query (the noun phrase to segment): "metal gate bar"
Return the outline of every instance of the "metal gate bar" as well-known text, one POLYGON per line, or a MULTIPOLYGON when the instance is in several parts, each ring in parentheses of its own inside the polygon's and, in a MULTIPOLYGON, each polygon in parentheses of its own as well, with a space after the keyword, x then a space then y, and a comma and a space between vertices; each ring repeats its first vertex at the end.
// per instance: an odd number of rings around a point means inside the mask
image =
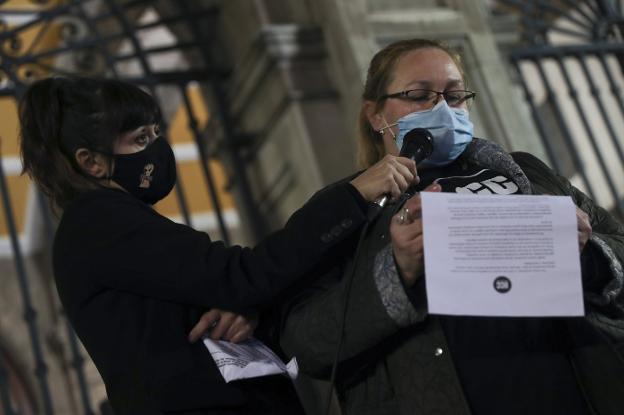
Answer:
MULTIPOLYGON (((624 118, 624 100, 622 94, 622 90, 615 82, 611 69, 608 64, 607 59, 603 51, 598 51, 597 55, 609 82, 609 86, 612 94, 616 99, 622 115, 624 118)), ((621 144, 619 146, 620 155, 623 152, 621 144)))
MULTIPOLYGON (((574 103, 579 116, 583 125, 593 151, 597 158, 610 190, 613 194, 617 195, 617 191, 611 175, 609 174, 609 170, 603 155, 598 146, 598 141, 590 125, 585 112, 579 100, 577 91, 570 78, 568 69, 563 61, 564 57, 560 56, 556 59, 559 69, 563 75, 567 85, 570 96, 574 103)), ((583 60, 583 68, 593 94, 597 94, 595 85, 591 79, 583 60)), ((604 118, 606 118, 606 114, 599 100, 599 108, 604 118)), ((575 149, 576 146, 571 141, 567 144, 571 146, 570 148, 575 149)), ((586 165, 579 165, 581 169, 586 170, 586 165)), ((578 151, 572 151, 573 154, 578 154, 578 151)), ((595 99, 598 96, 594 95, 595 99)))
MULTIPOLYGON (((70 347, 71 359, 71 367, 75 370, 78 382, 80 398, 85 415, 94 415, 91 405, 90 395, 88 389, 84 367, 84 359, 81 354, 79 348, 78 340, 74 331, 68 319, 65 317, 63 318, 70 347)), ((47 238, 49 246, 52 246, 55 232, 50 210, 45 197, 39 189, 35 190, 36 197, 42 216, 45 234, 47 238)))
POLYGON ((0 352, 0 401, 3 412, 4 415, 17 415, 13 409, 10 393, 9 383, 8 372, 5 368, 4 359, 0 352))
POLYGON ((201 141, 201 134, 198 127, 198 123, 190 100, 188 94, 188 85, 181 84, 179 87, 181 93, 188 117, 188 124, 191 130, 199 156, 199 162, 205 179, 208 185, 208 191, 218 223, 222 239, 226 246, 230 246, 230 240, 228 231, 224 220, 220 201, 216 189, 216 184, 209 165, 209 158, 201 141))
MULTIPOLYGON (((106 0, 110 10, 118 19, 126 35, 132 44, 135 51, 141 51, 142 47, 127 17, 121 8, 117 5, 115 0, 106 0)), ((183 217, 184 223, 189 226, 192 226, 191 218, 186 200, 183 183, 179 174, 176 181, 175 192, 179 207, 183 217)), ((139 53, 137 57, 139 61, 146 80, 146 84, 152 95, 155 99, 157 98, 154 78, 152 69, 144 54, 139 53)), ((168 131, 167 122, 162 118, 161 123, 161 130, 168 131)), ((146 0, 136 0, 137 3, 142 3, 146 0)))
POLYGON ((0 191, 8 229, 18 281, 24 314, 24 320, 26 321, 35 363, 35 375, 38 380, 42 399, 43 399, 43 410, 46 415, 53 415, 52 400, 47 379, 47 366, 44 359, 36 323, 36 312, 32 305, 32 298, 27 279, 23 256, 20 246, 6 178, 0 156, 0 191))
MULTIPOLYGON (((533 62, 537 67, 543 87, 545 88, 547 101, 554 113, 556 122, 561 132, 567 148, 574 149, 575 145, 572 140, 572 136, 566 122, 557 100, 557 96, 550 84, 543 65, 542 60, 534 60, 533 62)), ((585 164, 576 151, 570 151, 575 164, 579 167, 589 194, 593 198, 595 193, 592 188, 591 182, 587 179, 585 164)), ((547 136, 543 136, 542 139, 544 142, 549 141, 547 136)))
MULTIPOLYGON (((621 161, 624 159, 619 147, 617 138, 610 119, 609 118, 600 96, 600 89, 596 86, 587 66, 586 60, 579 56, 576 57, 580 64, 587 81, 590 88, 590 92, 599 109, 599 113, 607 129, 612 142, 618 154, 621 161)), ((614 197, 616 209, 620 215, 624 215, 624 202, 620 196, 614 183, 611 175, 601 152, 596 141, 592 140, 591 143, 598 158, 602 169, 607 180, 608 185, 614 197)))
POLYGON ((538 132, 547 154, 556 170, 563 171, 562 161, 558 160, 556 144, 549 142, 548 124, 533 96, 531 82, 537 82, 546 94, 544 105, 552 112, 554 126, 560 131, 566 153, 570 156, 584 188, 592 199, 596 199, 600 183, 589 181, 590 173, 596 172, 604 183, 604 190, 613 202, 613 212, 624 219, 624 196, 620 192, 622 174, 624 170, 624 142, 618 129, 624 120, 624 102, 621 83, 621 74, 617 74, 610 63, 611 56, 620 64, 620 69, 624 70, 624 46, 622 39, 624 32, 624 19, 621 1, 594 0, 549 2, 545 0, 496 0, 498 4, 505 6, 504 11, 518 16, 523 45, 509 52, 510 60, 517 73, 538 132), (528 78, 528 74, 523 72, 523 62, 530 62, 537 69, 535 78, 528 78), (565 98, 552 87, 560 82, 564 83, 567 94, 565 98), (571 131, 572 117, 580 123, 579 131, 571 131), (568 40, 558 44, 553 34, 563 34, 568 40), (556 69, 546 68, 545 61, 551 59, 556 63, 556 69), (588 146, 587 156, 581 153, 581 145, 588 146), (570 103, 570 113, 563 113, 570 103), (569 64, 578 64, 579 75, 575 72, 577 67, 569 64), (591 111, 586 104, 594 105, 591 111), (599 67, 594 68, 594 58, 599 67))
MULTIPOLYGON (((512 57, 512 63, 519 76, 522 80, 521 84, 526 102, 529 106, 531 113, 536 125, 540 137, 547 137, 546 128, 546 123, 538 109, 532 92, 522 77, 522 71, 519 60, 512 57)), ((556 155, 556 151, 552 143, 548 140, 541 139, 550 161, 556 170, 561 171, 562 167, 560 160, 556 155)), ((583 175, 583 180, 587 183, 586 179, 583 175)))
MULTIPOLYGON (((239 148, 237 148, 234 122, 230 113, 230 107, 224 86, 224 80, 218 71, 213 71, 210 78, 210 85, 215 99, 217 116, 223 128, 225 149, 229 158, 231 159, 234 172, 234 177, 240 189, 241 199, 248 217, 253 237, 256 241, 268 233, 267 225, 257 209, 245 169, 245 164, 242 159, 239 148)), ((189 16, 190 30, 196 40, 206 63, 210 67, 218 67, 217 61, 209 48, 208 42, 202 41, 203 37, 199 28, 197 18, 191 9, 187 0, 182 0, 174 2, 181 13, 189 16)))

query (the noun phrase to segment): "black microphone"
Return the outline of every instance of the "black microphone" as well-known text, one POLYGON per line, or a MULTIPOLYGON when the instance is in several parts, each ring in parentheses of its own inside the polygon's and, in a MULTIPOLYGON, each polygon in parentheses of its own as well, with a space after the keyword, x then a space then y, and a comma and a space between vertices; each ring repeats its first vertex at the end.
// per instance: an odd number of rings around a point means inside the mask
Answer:
MULTIPOLYGON (((433 151, 433 138, 431 134, 428 130, 421 128, 411 129, 405 136, 402 147, 400 152, 400 156, 409 158, 417 164, 426 158, 430 156, 433 151)), ((389 195, 385 195, 373 202, 380 207, 378 209, 383 208, 389 199, 389 195)))

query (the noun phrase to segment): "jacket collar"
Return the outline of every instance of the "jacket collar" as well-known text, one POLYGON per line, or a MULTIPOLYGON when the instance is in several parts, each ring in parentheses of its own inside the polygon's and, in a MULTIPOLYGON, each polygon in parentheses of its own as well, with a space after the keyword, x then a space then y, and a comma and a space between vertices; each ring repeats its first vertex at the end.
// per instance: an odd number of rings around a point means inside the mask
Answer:
POLYGON ((466 148, 460 157, 464 160, 471 162, 479 166, 495 170, 507 176, 517 184, 523 194, 532 194, 532 187, 527 177, 520 167, 514 160, 510 154, 503 149, 500 145, 489 140, 474 137, 470 144, 466 148))

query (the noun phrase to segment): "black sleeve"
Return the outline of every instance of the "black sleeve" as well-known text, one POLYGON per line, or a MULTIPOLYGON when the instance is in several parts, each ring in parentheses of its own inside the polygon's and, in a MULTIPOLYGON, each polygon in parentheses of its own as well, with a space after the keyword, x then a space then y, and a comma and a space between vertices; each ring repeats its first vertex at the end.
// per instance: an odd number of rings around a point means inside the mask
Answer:
MULTIPOLYGON (((265 304, 321 260, 332 259, 334 245, 344 240, 365 221, 365 213, 346 183, 318 194, 292 216, 284 228, 272 234, 254 248, 227 247, 221 242, 212 242, 207 234, 173 222, 155 213, 137 207, 135 201, 128 197, 116 197, 106 213, 99 209, 100 220, 87 219, 74 221, 58 234, 55 246, 55 266, 57 273, 76 274, 71 268, 81 267, 80 275, 88 276, 94 292, 100 289, 116 289, 148 297, 204 307, 213 307, 242 312, 265 304)), ((98 211, 97 204, 103 201, 97 200, 83 206, 77 216, 89 209, 98 211)))

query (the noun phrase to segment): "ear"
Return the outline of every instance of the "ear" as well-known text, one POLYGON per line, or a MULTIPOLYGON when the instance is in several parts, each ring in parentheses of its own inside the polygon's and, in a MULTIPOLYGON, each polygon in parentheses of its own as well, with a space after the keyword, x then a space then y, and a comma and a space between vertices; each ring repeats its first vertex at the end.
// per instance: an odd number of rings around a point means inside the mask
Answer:
POLYGON ((75 153, 75 158, 78 165, 82 171, 96 178, 103 178, 107 177, 109 168, 108 159, 102 155, 85 148, 78 148, 75 153))
POLYGON ((377 108, 377 103, 373 101, 365 100, 363 106, 364 112, 372 128, 376 131, 378 131, 384 127, 386 127, 386 124, 382 115, 377 108))

